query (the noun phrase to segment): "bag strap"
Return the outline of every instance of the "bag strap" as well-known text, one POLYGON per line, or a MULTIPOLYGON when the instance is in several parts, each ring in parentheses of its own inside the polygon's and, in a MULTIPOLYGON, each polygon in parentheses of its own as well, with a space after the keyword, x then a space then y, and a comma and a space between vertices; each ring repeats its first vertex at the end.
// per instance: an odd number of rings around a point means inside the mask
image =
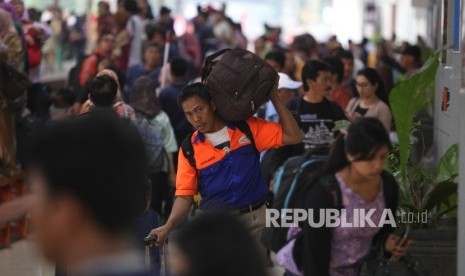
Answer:
POLYGON ((335 208, 339 208, 337 209, 343 208, 342 199, 342 194, 339 185, 339 183, 334 175, 328 175, 323 177, 321 182, 322 186, 328 193, 332 200, 333 206, 335 208))
POLYGON ((360 98, 358 98, 354 100, 351 105, 349 109, 349 112, 352 113, 354 112, 360 101, 360 98))
POLYGON ((242 132, 246 135, 246 136, 251 142, 251 143, 254 147, 256 149, 254 138, 251 131, 250 127, 247 123, 246 121, 240 121, 234 123, 235 127, 236 127, 242 132))
POLYGON ((189 162, 190 165, 194 168, 196 168, 196 162, 194 156, 194 151, 193 146, 191 140, 193 133, 189 133, 184 139, 181 144, 181 148, 184 156, 189 162))
POLYGON ((217 52, 208 56, 205 60, 204 65, 202 70, 201 81, 203 83, 205 82, 207 77, 210 73, 213 67, 213 62, 216 58, 220 56, 226 52, 232 50, 228 48, 229 49, 224 49, 217 52))
MULTIPOLYGON (((189 133, 184 139, 181 144, 181 148, 184 156, 189 162, 190 165, 194 168, 196 168, 196 162, 194 156, 194 151, 193 146, 191 140, 193 133, 189 133)), ((251 131, 250 126, 245 121, 241 121, 239 122, 235 122, 234 125, 236 127, 242 132, 244 133, 256 150, 256 148, 254 138, 251 131)))

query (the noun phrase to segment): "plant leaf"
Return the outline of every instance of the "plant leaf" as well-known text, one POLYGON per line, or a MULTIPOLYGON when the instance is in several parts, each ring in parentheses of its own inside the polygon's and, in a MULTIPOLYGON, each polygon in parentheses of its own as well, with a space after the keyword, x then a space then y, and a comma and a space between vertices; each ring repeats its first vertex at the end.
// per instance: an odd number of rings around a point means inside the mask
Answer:
POLYGON ((440 159, 437 171, 437 177, 436 181, 441 182, 446 181, 458 175, 458 153, 459 153, 458 149, 458 144, 453 144, 440 159))
POLYGON ((407 183, 406 178, 406 171, 408 159, 410 155, 410 132, 412 128, 414 112, 424 106, 424 92, 426 88, 434 82, 437 69, 439 65, 439 57, 440 51, 438 51, 429 58, 421 69, 411 76, 403 81, 393 88, 390 94, 389 99, 396 127, 399 142, 400 162, 400 170, 403 184, 407 183))
POLYGON ((456 204, 455 204, 451 206, 442 210, 436 214, 435 213, 435 217, 432 219, 436 220, 440 218, 444 215, 448 214, 456 210, 457 210, 458 205, 456 204))
POLYGON ((450 196, 457 194, 458 185, 456 182, 448 180, 448 181, 439 182, 428 192, 423 203, 422 209, 425 210, 430 211, 437 207, 440 207, 441 204, 447 202, 450 196))
POLYGON ((336 121, 334 126, 332 130, 333 132, 335 131, 339 131, 343 130, 347 131, 347 130, 351 124, 351 122, 347 120, 339 120, 337 121, 336 121))

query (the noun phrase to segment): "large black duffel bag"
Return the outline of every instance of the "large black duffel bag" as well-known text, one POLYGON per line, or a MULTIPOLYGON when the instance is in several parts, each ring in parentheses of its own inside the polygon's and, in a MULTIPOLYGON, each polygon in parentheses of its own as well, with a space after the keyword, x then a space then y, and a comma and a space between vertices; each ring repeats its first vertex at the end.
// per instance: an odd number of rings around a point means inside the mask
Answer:
POLYGON ((212 98, 216 105, 219 116, 228 121, 242 121, 252 116, 257 112, 261 105, 268 101, 270 92, 277 82, 279 77, 275 69, 262 59, 256 55, 246 50, 238 49, 225 49, 207 57, 204 64, 202 72, 202 82, 205 83, 210 92, 212 98))

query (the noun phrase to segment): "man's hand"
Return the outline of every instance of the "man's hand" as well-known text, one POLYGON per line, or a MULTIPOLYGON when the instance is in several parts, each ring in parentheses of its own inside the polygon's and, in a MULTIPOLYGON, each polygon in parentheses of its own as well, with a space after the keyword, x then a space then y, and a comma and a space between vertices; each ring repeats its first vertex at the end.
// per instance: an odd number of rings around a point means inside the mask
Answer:
POLYGON ((275 107, 276 111, 280 118, 280 123, 282 127, 283 131, 283 137, 282 143, 285 145, 291 145, 300 143, 303 139, 303 135, 300 130, 298 125, 293 116, 284 104, 280 100, 278 96, 278 90, 277 92, 279 78, 269 95, 271 101, 275 107))
POLYGON ((147 238, 154 237, 156 237, 156 239, 155 239, 150 242, 150 246, 159 246, 163 244, 167 241, 168 236, 171 230, 171 228, 167 225, 166 224, 158 228, 151 230, 147 238))
POLYGON ((154 245, 159 246, 166 242, 168 236, 172 228, 176 226, 179 222, 188 216, 193 200, 193 196, 177 196, 175 199, 172 210, 170 216, 165 225, 162 226, 155 229, 151 230, 146 239, 154 238, 156 235, 156 238, 150 242, 150 245, 154 245))
POLYGON ((278 78, 275 83, 271 90, 269 96, 271 101, 272 100, 273 102, 273 97, 276 101, 278 98, 277 99, 278 93, 279 77, 279 76, 278 74, 278 78))

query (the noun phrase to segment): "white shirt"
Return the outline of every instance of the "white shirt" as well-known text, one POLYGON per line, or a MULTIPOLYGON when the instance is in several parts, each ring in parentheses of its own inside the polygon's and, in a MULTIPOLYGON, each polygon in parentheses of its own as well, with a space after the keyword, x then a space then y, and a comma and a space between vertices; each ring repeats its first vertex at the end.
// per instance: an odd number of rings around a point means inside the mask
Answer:
POLYGON ((229 136, 227 129, 227 126, 225 126, 225 127, 218 131, 213 133, 205 133, 206 138, 210 141, 212 145, 216 147, 217 146, 226 143, 230 141, 229 136))
POLYGON ((127 23, 127 29, 131 37, 130 53, 129 54, 128 68, 129 68, 135 65, 142 64, 142 46, 144 38, 145 22, 138 15, 134 15, 130 17, 127 23))
POLYGON ((124 252, 121 252, 109 255, 94 257, 87 260, 78 265, 75 269, 72 269, 73 275, 84 276, 113 274, 118 275, 124 275, 142 271, 145 269, 144 260, 142 256, 139 251, 128 251, 124 252))

